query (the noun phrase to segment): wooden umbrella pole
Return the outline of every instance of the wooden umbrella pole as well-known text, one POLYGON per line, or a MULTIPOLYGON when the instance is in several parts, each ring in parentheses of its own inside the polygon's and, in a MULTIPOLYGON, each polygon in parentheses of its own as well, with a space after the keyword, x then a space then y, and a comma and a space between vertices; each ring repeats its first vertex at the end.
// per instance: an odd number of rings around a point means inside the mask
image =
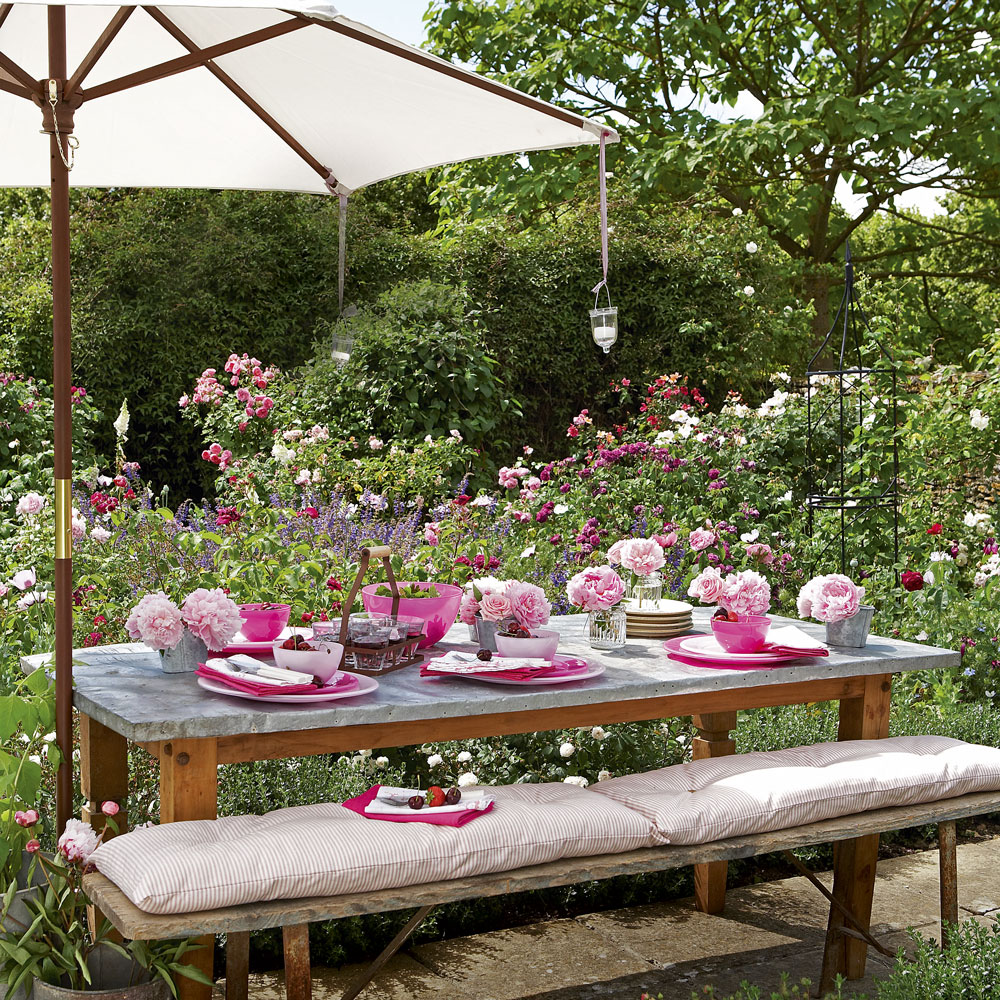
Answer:
MULTIPOLYGON (((62 831, 73 810, 72 651, 73 618, 71 513, 72 509, 71 326, 69 183, 69 171, 63 159, 69 155, 68 135, 72 133, 72 112, 42 100, 43 116, 47 111, 46 128, 50 135, 51 187, 51 237, 52 261, 55 532, 55 655, 56 679, 56 738, 63 757, 57 775, 57 828, 62 831)), ((59 100, 67 73, 65 6, 50 6, 48 10, 49 87, 54 83, 59 100)))

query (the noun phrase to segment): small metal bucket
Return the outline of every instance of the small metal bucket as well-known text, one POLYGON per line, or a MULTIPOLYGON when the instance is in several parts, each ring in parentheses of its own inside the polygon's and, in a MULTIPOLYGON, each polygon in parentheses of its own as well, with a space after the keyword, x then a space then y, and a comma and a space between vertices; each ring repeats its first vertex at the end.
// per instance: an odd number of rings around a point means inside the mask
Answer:
POLYGON ((476 620, 476 629, 480 648, 489 650, 497 653, 496 634, 497 622, 477 617, 476 620))
POLYGON ((830 622, 826 624, 826 641, 829 645, 845 647, 865 647, 875 610, 873 606, 862 605, 854 616, 837 622, 830 622))
POLYGON ((181 639, 177 646, 171 649, 161 651, 161 664, 163 671, 169 673, 191 672, 196 671, 200 663, 206 662, 208 655, 208 650, 204 642, 185 628, 181 639))

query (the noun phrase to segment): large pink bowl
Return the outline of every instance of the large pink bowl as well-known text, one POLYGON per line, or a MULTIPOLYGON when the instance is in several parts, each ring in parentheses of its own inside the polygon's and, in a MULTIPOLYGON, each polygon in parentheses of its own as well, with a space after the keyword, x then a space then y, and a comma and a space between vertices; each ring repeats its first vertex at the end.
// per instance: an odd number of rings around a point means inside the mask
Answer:
POLYGON ((726 651, 733 653, 752 653, 758 651, 765 643, 771 620, 769 616, 741 616, 737 622, 716 618, 711 619, 712 630, 717 641, 726 651))
MULTIPOLYGON (((426 648, 441 639, 456 620, 463 594, 463 588, 456 585, 435 583, 440 596, 427 598, 399 598, 398 614, 415 617, 425 622, 425 635, 417 648, 426 648)), ((370 584, 362 588, 362 599, 365 610, 370 613, 388 615, 392 613, 392 595, 378 595, 374 592, 382 584, 370 584)), ((400 581, 400 588, 413 585, 400 581)))
POLYGON ((240 615, 243 620, 241 631, 244 638, 252 642, 262 642, 274 640, 287 625, 291 607, 286 604, 244 604, 239 606, 240 615))

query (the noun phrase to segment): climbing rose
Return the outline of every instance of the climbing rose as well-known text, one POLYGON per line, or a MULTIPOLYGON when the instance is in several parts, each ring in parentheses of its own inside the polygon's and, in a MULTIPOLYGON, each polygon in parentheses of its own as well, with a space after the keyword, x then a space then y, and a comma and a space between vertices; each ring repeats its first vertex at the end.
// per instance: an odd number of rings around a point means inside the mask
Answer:
POLYGON ((910 591, 917 591, 923 589, 924 583, 924 577, 920 572, 909 570, 903 572, 901 576, 901 583, 905 590, 910 591))

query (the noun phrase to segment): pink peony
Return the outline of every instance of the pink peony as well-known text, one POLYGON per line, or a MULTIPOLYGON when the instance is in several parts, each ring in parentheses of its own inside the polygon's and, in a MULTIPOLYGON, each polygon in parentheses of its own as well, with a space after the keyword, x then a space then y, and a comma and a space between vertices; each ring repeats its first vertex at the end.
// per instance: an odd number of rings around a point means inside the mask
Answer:
POLYGON ((28 570, 22 570, 16 573, 11 580, 11 585, 21 591, 26 591, 35 585, 36 581, 36 577, 35 568, 28 570))
POLYGON ((511 616, 513 609, 511 602, 506 596, 496 593, 488 593, 483 595, 482 599, 479 603, 479 612, 482 618, 492 621, 501 621, 511 616))
POLYGON ((183 620, 193 634, 202 640, 210 650, 221 650, 228 644, 240 629, 242 622, 238 606, 219 588, 212 589, 198 588, 185 599, 182 606, 183 620))
POLYGON ((479 610, 479 604, 471 593, 466 593, 463 597, 460 607, 459 614, 459 619, 463 624, 471 625, 475 623, 476 615, 479 610))
POLYGON ((628 540, 623 539, 614 543, 608 550, 608 562, 612 565, 621 565, 621 552, 628 540))
POLYGON ((35 853, 39 851, 41 846, 39 841, 36 839, 30 839, 25 845, 25 850, 30 853, 35 853))
POLYGON ((532 584, 518 581, 509 583, 504 594, 510 603, 513 616, 524 627, 529 630, 536 628, 548 622, 551 611, 551 605, 541 588, 532 584))
POLYGON ((797 603, 800 615, 804 617, 813 617, 824 622, 838 622, 854 616, 858 611, 866 589, 858 586, 849 578, 840 574, 830 574, 814 578, 802 588, 797 603))
POLYGON ((39 819, 39 815, 38 810, 30 809, 23 811, 19 810, 15 812, 15 823, 26 828, 35 825, 39 819))
POLYGON ((151 648, 157 650, 173 649, 182 639, 184 625, 180 609, 161 590, 144 596, 132 610, 126 622, 126 630, 131 638, 141 641, 151 648))
POLYGON ((738 615, 760 615, 765 613, 770 605, 770 586, 765 577, 754 571, 748 570, 726 577, 724 591, 719 599, 719 604, 738 615))
POLYGON ((567 594, 571 603, 587 611, 606 610, 614 606, 623 598, 625 591, 624 581, 611 566, 599 566, 585 569, 571 578, 567 585, 567 594))
POLYGON ((691 580, 688 589, 688 595, 706 604, 714 604, 719 602, 724 589, 724 582, 718 567, 709 566, 691 580))
POLYGON ((22 517, 32 516, 40 512, 46 504, 46 498, 36 492, 28 492, 18 500, 16 507, 17 514, 22 517))
POLYGON ((119 804, 112 800, 107 800, 102 803, 101 810, 104 815, 112 818, 120 812, 120 808, 119 804))
POLYGON ((690 533, 688 541, 690 547, 693 551, 698 552, 705 550, 716 542, 717 538, 716 534, 712 531, 705 528, 696 528, 690 533))
POLYGON ((620 551, 621 565, 639 576, 648 576, 665 565, 665 558, 662 546, 656 540, 639 538, 627 541, 620 551))
POLYGON ((98 837, 96 832, 89 824, 77 819, 70 818, 67 822, 63 833, 59 838, 57 846, 59 851, 67 861, 85 864, 98 845, 98 837))

